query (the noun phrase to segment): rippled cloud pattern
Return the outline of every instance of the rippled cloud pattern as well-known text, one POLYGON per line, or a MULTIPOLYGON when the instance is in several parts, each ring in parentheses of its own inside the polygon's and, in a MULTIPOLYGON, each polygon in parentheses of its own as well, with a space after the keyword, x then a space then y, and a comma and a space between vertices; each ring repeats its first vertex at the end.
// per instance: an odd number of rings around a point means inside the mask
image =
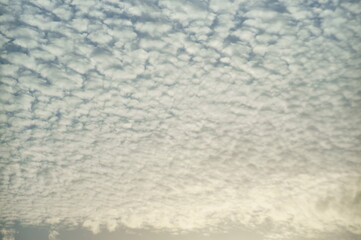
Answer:
MULTIPOLYGON (((173 232, 196 231, 220 231, 229 223, 264 232, 266 239, 288 239, 295 235, 313 237, 318 234, 344 231, 361 235, 361 4, 357 1, 319 0, 215 0, 203 1, 151 0, 147 1, 91 0, 0 0, 1 51, 0 120, 1 147, 0 160, 0 222, 6 227, 16 221, 26 225, 82 226, 96 233, 105 228, 111 231, 120 227, 153 229, 173 232)), ((3 236, 11 235, 11 229, 4 227, 3 236)), ((54 230, 50 238, 55 239, 58 232, 54 230)))

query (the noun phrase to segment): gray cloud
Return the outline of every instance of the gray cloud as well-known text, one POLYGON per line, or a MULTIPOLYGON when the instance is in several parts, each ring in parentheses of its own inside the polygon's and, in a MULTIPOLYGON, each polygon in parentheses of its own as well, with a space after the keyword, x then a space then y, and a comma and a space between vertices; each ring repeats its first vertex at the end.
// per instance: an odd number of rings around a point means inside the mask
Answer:
POLYGON ((354 234, 361 234, 360 196, 361 117, 360 50, 360 5, 352 1, 213 1, 206 2, 178 1, 121 2, 116 1, 2 1, 1 30, 1 127, 0 220, 7 225, 19 220, 22 224, 82 226, 98 233, 103 228, 114 230, 119 227, 160 229, 175 232, 213 229, 220 230, 226 221, 254 229, 267 228, 266 237, 284 239, 297 235, 309 237, 344 230, 354 234))

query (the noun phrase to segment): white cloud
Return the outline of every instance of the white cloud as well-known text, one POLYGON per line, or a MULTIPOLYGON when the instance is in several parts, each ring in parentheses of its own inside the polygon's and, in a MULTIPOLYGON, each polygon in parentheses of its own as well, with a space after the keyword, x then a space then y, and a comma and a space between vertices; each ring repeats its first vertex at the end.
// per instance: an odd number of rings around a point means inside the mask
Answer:
POLYGON ((57 240, 59 235, 59 232, 55 230, 53 230, 53 229, 49 231, 48 238, 50 240, 57 240))
MULTIPOLYGON (((14 221, 34 225, 47 224, 85 227, 96 233, 106 228, 111 231, 120 227, 160 229, 175 232, 213 229, 220 230, 226 221, 259 231, 268 226, 266 238, 291 239, 295 236, 315 237, 323 233, 334 233, 344 230, 354 234, 361 234, 360 195, 360 175, 361 135, 359 107, 361 103, 359 25, 358 7, 352 3, 287 1, 271 2, 212 1, 208 3, 187 1, 132 2, 104 1, 76 1, 59 3, 45 0, 29 4, 16 1, 7 7, 2 17, 3 33, 0 97, 1 150, 0 173, 0 222, 10 224, 14 221)), ((57 231, 51 231, 48 238, 56 239, 57 231)))
POLYGON ((15 235, 15 231, 11 229, 7 229, 3 228, 5 229, 0 229, 0 233, 1 239, 6 240, 15 240, 14 233, 15 235))

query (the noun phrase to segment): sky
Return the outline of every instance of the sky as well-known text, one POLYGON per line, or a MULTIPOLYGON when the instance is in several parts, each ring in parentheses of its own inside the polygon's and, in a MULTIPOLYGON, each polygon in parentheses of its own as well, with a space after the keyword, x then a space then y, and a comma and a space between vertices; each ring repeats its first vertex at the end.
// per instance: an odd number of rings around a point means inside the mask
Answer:
POLYGON ((70 0, 0 0, 0 240, 113 240, 117 239, 132 240, 204 240, 360 240, 361 234, 361 2, 351 0, 70 0))

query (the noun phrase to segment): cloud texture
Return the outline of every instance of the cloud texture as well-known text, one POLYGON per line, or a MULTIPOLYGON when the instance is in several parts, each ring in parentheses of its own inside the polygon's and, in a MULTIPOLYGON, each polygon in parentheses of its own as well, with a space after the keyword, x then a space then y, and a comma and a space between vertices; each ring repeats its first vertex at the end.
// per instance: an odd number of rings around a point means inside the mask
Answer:
POLYGON ((12 1, 0 0, 1 46, 0 126, 1 138, 0 177, 0 221, 7 225, 19 220, 22 224, 64 226, 83 226, 96 232, 103 228, 113 230, 121 226, 132 228, 151 228, 177 232, 199 230, 218 231, 230 223, 265 232, 267 238, 286 239, 293 235, 314 236, 318 234, 344 231, 361 235, 361 54, 361 5, 354 1, 320 0, 184 1, 52 0, 12 1))

